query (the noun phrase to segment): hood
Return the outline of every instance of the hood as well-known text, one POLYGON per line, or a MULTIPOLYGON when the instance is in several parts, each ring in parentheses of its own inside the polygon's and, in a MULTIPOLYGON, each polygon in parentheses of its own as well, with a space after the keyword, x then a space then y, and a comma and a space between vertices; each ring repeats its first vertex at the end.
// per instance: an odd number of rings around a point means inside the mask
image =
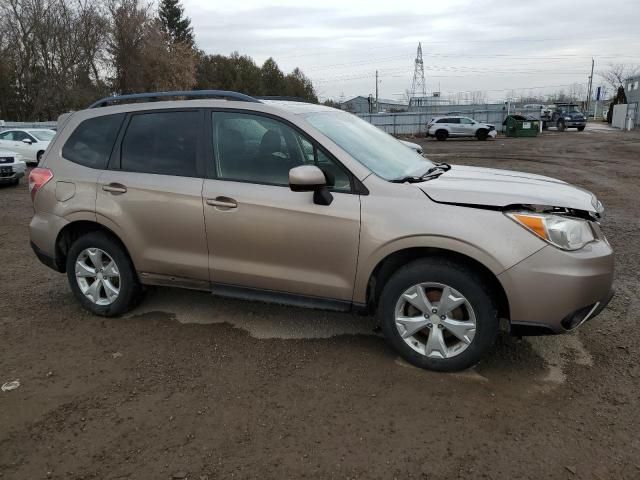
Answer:
POLYGON ((453 165, 451 169, 435 179, 416 184, 435 202, 498 207, 521 204, 550 206, 601 213, 601 205, 591 192, 550 177, 514 171, 457 165, 453 165))

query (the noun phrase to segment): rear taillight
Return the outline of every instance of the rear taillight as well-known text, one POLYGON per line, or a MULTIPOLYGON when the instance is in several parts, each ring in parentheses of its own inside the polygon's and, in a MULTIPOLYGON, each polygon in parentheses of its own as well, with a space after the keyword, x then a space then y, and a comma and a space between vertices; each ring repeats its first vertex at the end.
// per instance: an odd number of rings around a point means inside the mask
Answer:
POLYGON ((35 168, 30 171, 29 177, 29 188, 32 201, 34 203, 36 193, 48 182, 54 177, 53 173, 50 169, 46 168, 35 168))

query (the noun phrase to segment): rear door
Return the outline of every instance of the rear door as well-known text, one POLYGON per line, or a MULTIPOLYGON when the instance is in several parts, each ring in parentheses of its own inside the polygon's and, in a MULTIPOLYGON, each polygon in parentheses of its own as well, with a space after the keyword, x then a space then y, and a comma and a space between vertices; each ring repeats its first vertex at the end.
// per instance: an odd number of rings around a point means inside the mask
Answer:
POLYGON ((460 118, 456 117, 450 117, 447 121, 448 127, 449 125, 451 135, 455 136, 459 136, 464 134, 463 125, 460 124, 460 118))
POLYGON ((137 112, 128 115, 111 158, 109 168, 102 173, 98 181, 96 208, 98 220, 116 232, 124 242, 142 279, 154 283, 209 288, 208 253, 205 235, 202 201, 204 170, 202 155, 202 125, 203 111, 195 109, 179 110, 160 110, 137 112))
POLYGON ((352 298, 358 251, 360 224, 360 199, 354 188, 354 180, 349 172, 310 138, 289 124, 274 117, 249 112, 215 111, 207 119, 210 174, 204 185, 203 195, 211 274, 215 287, 244 287, 349 302, 352 298), (312 192, 292 192, 288 184, 288 173, 291 168, 306 164, 316 164, 333 182, 331 205, 315 205, 312 192))

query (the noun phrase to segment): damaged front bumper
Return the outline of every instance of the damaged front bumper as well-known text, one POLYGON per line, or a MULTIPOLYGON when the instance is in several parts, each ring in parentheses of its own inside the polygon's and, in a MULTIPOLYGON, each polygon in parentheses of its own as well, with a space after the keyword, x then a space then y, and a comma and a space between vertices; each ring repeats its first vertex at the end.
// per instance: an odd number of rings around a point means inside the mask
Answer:
POLYGON ((520 335, 552 333, 562 333, 575 329, 600 313, 613 297, 613 278, 614 266, 612 249, 606 241, 601 240, 591 243, 577 251, 564 251, 548 245, 498 276, 508 298, 512 331, 520 335))

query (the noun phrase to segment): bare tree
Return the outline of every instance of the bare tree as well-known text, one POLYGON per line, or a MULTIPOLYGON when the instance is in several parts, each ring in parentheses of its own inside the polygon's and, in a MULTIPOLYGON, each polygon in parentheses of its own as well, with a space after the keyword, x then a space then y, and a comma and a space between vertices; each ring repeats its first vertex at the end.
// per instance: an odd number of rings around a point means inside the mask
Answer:
POLYGON ((619 86, 623 86, 625 81, 631 77, 638 75, 640 72, 640 66, 629 64, 616 64, 610 63, 606 69, 597 74, 611 87, 612 92, 617 92, 619 86))
POLYGON ((109 16, 109 33, 106 45, 106 49, 112 72, 112 85, 115 91, 122 93, 140 92, 144 90, 143 73, 142 68, 144 40, 145 34, 150 18, 150 6, 141 4, 138 0, 108 0, 107 5, 109 16))
POLYGON ((16 100, 12 108, 12 115, 17 118, 34 119, 43 118, 53 118, 63 110, 84 105, 87 98, 94 98, 100 70, 95 63, 96 52, 100 50, 105 34, 104 23, 94 0, 5 0, 0 3, 0 43, 4 43, 6 47, 0 47, 2 54, 3 71, 8 72, 2 79, 1 89, 10 93, 16 100), (93 63, 92 79, 89 73, 93 63))
POLYGON ((191 90, 196 83, 196 72, 197 56, 190 43, 186 42, 176 42, 164 28, 160 20, 156 19, 147 24, 145 29, 141 53, 142 53, 141 66, 143 87, 146 91, 173 90, 191 90))

